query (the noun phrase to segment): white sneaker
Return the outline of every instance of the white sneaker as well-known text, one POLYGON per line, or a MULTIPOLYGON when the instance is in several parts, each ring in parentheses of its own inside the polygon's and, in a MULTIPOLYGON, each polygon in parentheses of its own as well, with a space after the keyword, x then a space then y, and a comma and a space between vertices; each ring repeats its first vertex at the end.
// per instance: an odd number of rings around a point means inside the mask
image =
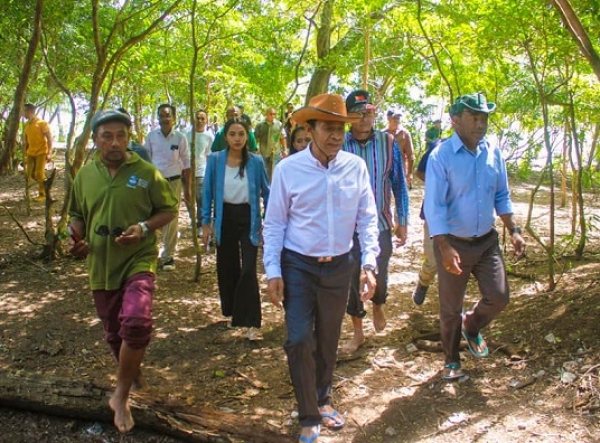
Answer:
POLYGON ((162 266, 162 270, 165 271, 173 271, 177 268, 175 266, 174 259, 172 258, 163 263, 162 266))
POLYGON ((258 329, 256 328, 249 328, 246 334, 246 338, 250 341, 258 341, 263 339, 262 335, 258 329))

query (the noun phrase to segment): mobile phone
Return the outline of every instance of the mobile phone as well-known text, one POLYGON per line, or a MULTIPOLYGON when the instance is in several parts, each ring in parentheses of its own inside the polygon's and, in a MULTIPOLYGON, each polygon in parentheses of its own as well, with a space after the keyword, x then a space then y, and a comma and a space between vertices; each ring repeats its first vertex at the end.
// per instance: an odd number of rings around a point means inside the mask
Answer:
POLYGON ((74 231, 70 225, 67 228, 69 235, 74 242, 77 243, 82 240, 81 239, 80 236, 74 231))

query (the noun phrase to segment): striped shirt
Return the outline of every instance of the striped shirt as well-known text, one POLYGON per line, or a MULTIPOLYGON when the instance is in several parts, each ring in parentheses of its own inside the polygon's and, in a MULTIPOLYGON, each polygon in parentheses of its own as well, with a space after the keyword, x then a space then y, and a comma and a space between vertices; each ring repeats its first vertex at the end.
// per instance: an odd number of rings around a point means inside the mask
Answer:
POLYGON ((394 221, 391 206, 391 196, 394 195, 396 206, 396 224, 403 226, 408 225, 409 211, 408 189, 406 183, 401 153, 397 143, 391 135, 380 131, 374 130, 366 141, 360 142, 355 139, 350 132, 346 133, 342 150, 358 155, 365 161, 370 176, 370 180, 378 212, 378 227, 380 231, 394 229, 394 221))

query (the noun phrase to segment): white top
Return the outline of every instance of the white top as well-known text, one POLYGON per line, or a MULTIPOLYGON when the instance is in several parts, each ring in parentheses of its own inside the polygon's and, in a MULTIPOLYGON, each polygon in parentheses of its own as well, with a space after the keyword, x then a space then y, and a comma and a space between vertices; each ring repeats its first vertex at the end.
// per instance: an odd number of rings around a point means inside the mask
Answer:
POLYGON ((376 258, 380 252, 378 241, 377 211, 365 162, 356 155, 340 151, 326 168, 314 157, 310 147, 284 159, 275 167, 263 229, 264 245, 264 255, 263 259, 268 279, 282 276, 280 261, 282 248, 286 248, 307 256, 316 257, 336 256, 348 253, 352 246, 354 231, 358 231, 362 254, 362 264, 376 265, 376 258))
POLYGON ((184 134, 174 130, 166 137, 162 134, 160 127, 149 132, 145 142, 145 147, 148 149, 152 162, 165 178, 181 175, 182 171, 190 168, 190 155, 188 143, 184 134))
POLYGON ((186 136, 191 154, 192 137, 192 133, 195 133, 195 147, 196 169, 195 176, 198 178, 204 178, 207 159, 211 152, 210 148, 214 139, 214 135, 206 130, 203 132, 196 132, 193 127, 187 132, 186 136))
POLYGON ((247 170, 244 171, 244 176, 240 178, 239 171, 239 167, 231 167, 226 165, 224 183, 224 190, 223 199, 224 203, 237 204, 249 203, 248 183, 247 170))

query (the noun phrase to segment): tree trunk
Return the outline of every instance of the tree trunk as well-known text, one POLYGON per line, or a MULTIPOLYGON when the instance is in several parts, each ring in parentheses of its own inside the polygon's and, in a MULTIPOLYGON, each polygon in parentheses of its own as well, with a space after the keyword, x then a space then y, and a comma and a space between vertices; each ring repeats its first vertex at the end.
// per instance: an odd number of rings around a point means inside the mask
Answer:
POLYGON ((19 78, 18 84, 13 99, 13 105, 6 123, 6 127, 4 133, 3 146, 0 155, 0 174, 4 174, 14 169, 13 161, 19 128, 20 117, 26 91, 28 87, 29 80, 36 51, 40 40, 44 0, 37 0, 35 14, 33 20, 32 33, 27 52, 19 78))
MULTIPOLYGON (((292 437, 281 432, 263 427, 259 417, 251 417, 205 408, 199 408, 170 403, 167 399, 152 399, 146 394, 131 394, 131 405, 136 427, 150 430, 191 442, 231 442, 230 437, 240 439, 246 442, 265 443, 282 443, 291 441, 292 437)), ((12 373, 0 371, 0 405, 15 408, 78 419, 102 421, 112 423, 113 418, 107 403, 111 392, 105 388, 86 382, 37 374, 12 373)))
POLYGON ((594 47, 586 31, 574 10, 568 0, 552 0, 552 3, 560 15, 564 26, 570 34, 583 55, 587 59, 598 78, 600 81, 600 57, 594 47))
POLYGON ((305 99, 305 104, 307 105, 311 98, 317 95, 327 93, 328 90, 329 80, 334 68, 332 67, 321 66, 323 67, 317 67, 311 78, 307 91, 305 99))

